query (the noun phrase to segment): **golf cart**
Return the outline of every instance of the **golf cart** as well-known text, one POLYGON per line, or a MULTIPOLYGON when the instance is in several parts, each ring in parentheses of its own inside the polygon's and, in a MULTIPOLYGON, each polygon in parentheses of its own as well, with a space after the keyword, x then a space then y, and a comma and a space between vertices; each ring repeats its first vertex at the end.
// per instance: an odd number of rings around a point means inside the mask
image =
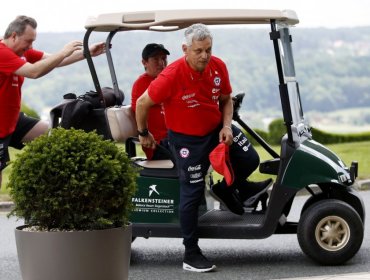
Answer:
MULTIPOLYGON (((244 94, 234 96, 233 122, 248 132, 270 155, 271 159, 260 163, 259 172, 277 176, 271 187, 267 207, 263 211, 248 209, 241 217, 226 210, 210 198, 206 189, 204 202, 199 213, 199 238, 247 239, 264 239, 274 234, 297 234, 300 245, 304 253, 320 264, 332 265, 344 263, 356 254, 363 242, 365 210, 362 199, 353 186, 357 176, 358 166, 355 161, 348 167, 332 152, 314 140, 310 128, 304 118, 298 84, 296 77, 291 44, 292 38, 289 28, 299 22, 295 12, 288 10, 173 10, 103 14, 87 20, 84 41, 85 54, 94 84, 95 90, 79 98, 72 96, 66 96, 63 102, 52 109, 51 113, 52 127, 59 126, 81 128, 89 131, 94 129, 107 138, 125 144, 127 152, 133 163, 141 167, 138 179, 138 190, 133 200, 136 207, 131 217, 134 237, 181 237, 178 214, 179 200, 179 184, 175 161, 171 160, 149 160, 136 156, 137 138, 137 130, 134 116, 129 105, 123 105, 124 96, 118 85, 111 50, 107 49, 107 58, 113 88, 101 88, 94 62, 88 51, 89 39, 92 32, 107 32, 106 44, 113 47, 112 38, 118 33, 136 30, 145 30, 155 32, 168 32, 182 29, 199 22, 209 25, 236 25, 263 24, 271 26, 270 38, 275 56, 279 86, 275 94, 280 94, 283 117, 287 133, 282 137, 280 154, 276 153, 271 146, 243 121, 239 113, 244 94), (304 188, 311 195, 302 208, 298 223, 287 219, 297 193, 304 188), (83 107, 82 113, 75 113, 83 107)), ((212 172, 206 179, 208 186, 213 183, 212 172)))

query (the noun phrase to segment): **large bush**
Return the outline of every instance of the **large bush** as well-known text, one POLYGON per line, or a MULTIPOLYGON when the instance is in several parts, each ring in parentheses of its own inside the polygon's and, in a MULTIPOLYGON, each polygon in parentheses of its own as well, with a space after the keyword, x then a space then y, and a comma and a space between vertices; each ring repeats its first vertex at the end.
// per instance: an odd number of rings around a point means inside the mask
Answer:
MULTIPOLYGON (((323 144, 347 143, 351 142, 370 141, 370 132, 340 134, 338 133, 331 133, 320 130, 316 128, 312 127, 312 133, 313 139, 323 144)), ((270 144, 275 145, 280 145, 282 137, 286 132, 286 127, 283 119, 279 118, 274 120, 269 124, 268 128, 268 132, 260 131, 262 130, 255 129, 256 132, 270 144)), ((250 140, 251 140, 252 144, 256 145, 258 143, 248 134, 250 140)))
POLYGON ((323 144, 343 143, 356 142, 365 141, 369 141, 370 139, 370 132, 354 133, 348 134, 328 133, 318 129, 312 127, 312 131, 313 139, 323 144))
POLYGON ((43 229, 78 230, 100 229, 123 226, 128 223, 129 214, 132 209, 131 200, 136 188, 136 171, 132 166, 125 152, 121 150, 112 142, 108 140, 104 140, 94 132, 85 132, 81 130, 68 130, 57 128, 50 131, 50 135, 43 135, 26 146, 24 152, 18 155, 16 159, 12 164, 12 170, 9 181, 10 194, 15 203, 15 208, 10 214, 23 218, 30 226, 37 226, 43 229))

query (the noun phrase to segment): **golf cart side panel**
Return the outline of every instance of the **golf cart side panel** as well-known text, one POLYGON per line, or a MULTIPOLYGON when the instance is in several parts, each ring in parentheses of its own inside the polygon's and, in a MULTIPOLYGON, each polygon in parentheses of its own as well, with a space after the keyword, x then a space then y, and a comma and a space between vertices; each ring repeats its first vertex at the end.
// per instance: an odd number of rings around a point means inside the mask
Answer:
POLYGON ((180 195, 179 192, 180 188, 178 179, 151 177, 139 176, 137 182, 139 187, 135 195, 132 199, 135 208, 134 209, 131 216, 131 220, 134 224, 139 223, 149 223, 153 224, 162 223, 168 223, 172 224, 179 223, 179 215, 178 211, 179 207, 179 199, 180 195))
POLYGON ((346 171, 344 164, 332 153, 316 142, 309 139, 300 144, 300 145, 294 153, 289 161, 287 169, 282 178, 282 184, 288 187, 300 189, 312 184, 329 183, 334 183, 343 184, 351 179, 347 168, 346 171))

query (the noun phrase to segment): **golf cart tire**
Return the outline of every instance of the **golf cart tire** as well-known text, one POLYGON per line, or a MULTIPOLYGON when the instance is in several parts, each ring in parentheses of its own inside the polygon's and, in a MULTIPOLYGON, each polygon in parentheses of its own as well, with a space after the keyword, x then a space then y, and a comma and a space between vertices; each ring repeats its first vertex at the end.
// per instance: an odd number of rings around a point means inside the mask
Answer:
POLYGON ((313 204, 306 209, 302 215, 298 225, 298 230, 297 235, 300 247, 305 254, 318 263, 324 265, 336 265, 343 264, 354 256, 361 246, 363 240, 364 230, 364 225, 359 215, 352 206, 342 201, 334 199, 326 199, 313 204))

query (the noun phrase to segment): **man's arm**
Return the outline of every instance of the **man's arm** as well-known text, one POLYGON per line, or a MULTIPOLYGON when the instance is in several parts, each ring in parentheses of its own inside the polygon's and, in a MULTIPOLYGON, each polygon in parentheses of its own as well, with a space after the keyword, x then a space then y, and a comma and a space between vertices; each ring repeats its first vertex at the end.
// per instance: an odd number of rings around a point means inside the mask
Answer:
POLYGON ((219 104, 220 110, 222 113, 223 128, 221 130, 219 134, 219 141, 222 142, 226 143, 227 145, 231 145, 232 143, 233 137, 231 125, 232 121, 233 111, 233 104, 232 100, 231 95, 225 95, 221 94, 219 98, 219 104))
MULTIPOLYGON (((136 110, 135 114, 137 125, 138 131, 142 132, 143 131, 148 128, 147 123, 148 116, 149 110, 155 104, 148 94, 148 90, 146 90, 137 101, 136 106, 136 110)), ((148 148, 154 149, 156 146, 156 142, 152 134, 149 132, 147 136, 139 136, 139 139, 142 146, 148 148)))
MULTIPOLYGON (((78 41, 73 41, 65 46, 60 52, 53 54, 44 53, 42 60, 39 61, 33 64, 27 63, 18 69, 15 73, 22 76, 35 79, 41 77, 57 67, 60 67, 68 65, 84 59, 82 47, 82 42, 78 41)), ((105 43, 102 42, 91 45, 89 49, 92 56, 97 56, 105 52, 105 43)))
MULTIPOLYGON (((85 59, 83 52, 83 50, 79 50, 74 52, 69 56, 67 57, 57 66, 59 67, 66 66, 81 60, 85 59)), ((101 43, 97 43, 90 46, 89 49, 91 56, 94 57, 99 55, 105 53, 106 48, 105 47, 105 43, 103 42, 99 42, 101 43)))
POLYGON ((73 41, 64 46, 62 50, 54 54, 50 55, 43 59, 32 64, 27 62, 16 71, 15 70, 15 74, 29 78, 35 79, 43 76, 48 73, 55 68, 59 66, 59 65, 63 60, 71 55, 76 51, 80 51, 82 48, 82 42, 78 41, 73 41))

